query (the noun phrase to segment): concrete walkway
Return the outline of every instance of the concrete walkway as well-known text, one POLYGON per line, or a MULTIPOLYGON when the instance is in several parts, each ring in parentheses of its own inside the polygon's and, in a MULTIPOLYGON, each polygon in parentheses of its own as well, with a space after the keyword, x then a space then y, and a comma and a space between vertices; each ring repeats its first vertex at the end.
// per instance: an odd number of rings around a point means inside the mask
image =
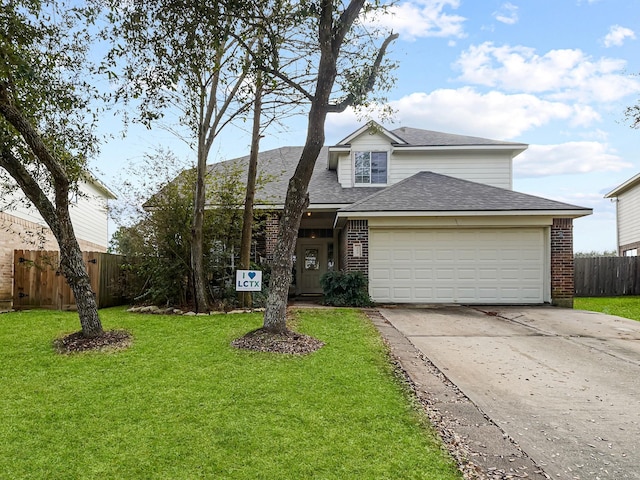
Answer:
MULTIPOLYGON (((390 324, 380 329, 386 337, 397 331, 430 361, 509 437, 515 440, 533 463, 527 466, 526 459, 518 459, 516 453, 506 453, 508 462, 520 462, 521 466, 512 470, 516 472, 528 471, 528 478, 545 478, 535 472, 538 465, 552 479, 640 479, 640 332, 640 322, 595 313, 547 307, 492 307, 472 308, 453 306, 426 308, 387 308, 378 310, 390 324)), ((406 360, 414 370, 425 367, 409 356, 406 360)), ((496 436, 493 452, 507 446, 496 436)), ((478 436, 467 427, 466 434, 478 436)), ((488 436, 484 445, 493 442, 488 436)))

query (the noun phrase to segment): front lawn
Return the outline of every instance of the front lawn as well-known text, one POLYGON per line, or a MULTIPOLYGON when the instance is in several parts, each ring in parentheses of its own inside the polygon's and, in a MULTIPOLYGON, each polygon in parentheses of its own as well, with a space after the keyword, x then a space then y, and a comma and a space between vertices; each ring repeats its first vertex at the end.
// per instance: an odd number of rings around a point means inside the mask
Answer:
POLYGON ((13 479, 36 478, 60 479, 119 478, 187 479, 200 478, 249 479, 355 478, 372 479, 461 479, 461 475, 421 415, 413 409, 400 383, 395 380, 377 332, 360 312, 349 310, 301 310, 296 330, 325 341, 323 349, 304 357, 243 351, 230 347, 230 341, 262 325, 260 314, 240 314, 205 317, 179 317, 132 314, 117 308, 101 311, 104 328, 129 330, 134 337, 130 349, 115 353, 56 354, 52 346, 53 338, 79 329, 76 314, 47 311, 20 312, 0 315, 0 477, 13 479))
POLYGON ((593 311, 600 312, 607 314, 623 317, 640 321, 640 296, 622 296, 618 297, 578 297, 574 298, 574 309, 593 311))

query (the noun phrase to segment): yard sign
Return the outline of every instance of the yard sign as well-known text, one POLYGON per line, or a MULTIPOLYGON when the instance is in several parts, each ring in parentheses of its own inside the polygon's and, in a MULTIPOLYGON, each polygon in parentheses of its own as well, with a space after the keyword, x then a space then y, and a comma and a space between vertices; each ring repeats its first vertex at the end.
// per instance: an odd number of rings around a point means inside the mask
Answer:
POLYGON ((236 270, 236 291, 262 291, 262 271, 256 270, 236 270))

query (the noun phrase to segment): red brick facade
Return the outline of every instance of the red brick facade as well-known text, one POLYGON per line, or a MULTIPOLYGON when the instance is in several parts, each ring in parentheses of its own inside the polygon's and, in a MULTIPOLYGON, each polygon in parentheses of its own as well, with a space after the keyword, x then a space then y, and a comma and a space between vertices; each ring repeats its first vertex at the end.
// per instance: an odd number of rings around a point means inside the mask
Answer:
POLYGON ((555 305, 572 308, 573 307, 574 287, 574 268, 573 245, 573 232, 572 219, 561 218, 563 219, 554 219, 551 231, 551 293, 552 303, 555 305))
POLYGON ((343 251, 346 255, 343 261, 343 269, 346 271, 359 271, 368 277, 369 251, 369 233, 367 220, 349 220, 345 227, 343 239, 345 247, 343 251), (356 249, 360 251, 360 256, 354 256, 354 244, 356 249))
POLYGON ((277 243, 277 239, 279 227, 279 216, 275 214, 270 214, 267 218, 265 224, 265 253, 267 262, 272 262, 277 243))

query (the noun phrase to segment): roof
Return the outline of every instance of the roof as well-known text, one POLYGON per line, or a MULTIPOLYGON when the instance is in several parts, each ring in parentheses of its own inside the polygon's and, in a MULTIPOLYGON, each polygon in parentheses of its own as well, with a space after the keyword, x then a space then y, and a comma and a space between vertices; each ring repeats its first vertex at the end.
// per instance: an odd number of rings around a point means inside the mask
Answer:
POLYGON ((336 169, 338 162, 338 155, 348 152, 352 141, 361 135, 369 133, 385 136, 393 147, 395 152, 407 151, 444 150, 458 149, 463 150, 490 150, 511 151, 514 157, 528 148, 528 144, 502 141, 478 137, 454 134, 408 127, 401 127, 390 131, 372 121, 354 132, 334 146, 329 147, 328 165, 330 169, 336 169))
MULTIPOLYGON (((270 180, 259 185, 256 195, 256 204, 266 205, 283 206, 285 199, 289 180, 294 173, 304 147, 293 147, 289 146, 258 153, 258 175, 270 180)), ((324 205, 328 207, 338 208, 352 203, 384 189, 384 187, 344 188, 339 184, 336 172, 328 170, 325 162, 316 161, 311 181, 308 189, 311 207, 320 208, 324 205)), ((212 173, 233 165, 242 167, 242 181, 246 181, 246 177, 248 169, 249 155, 235 159, 208 165, 208 171, 212 173)), ((327 158, 327 147, 323 147, 320 152, 318 158, 327 158)))
POLYGON ((117 196, 99 179, 91 172, 88 170, 83 171, 83 179, 88 183, 93 184, 96 188, 102 192, 105 198, 113 200, 117 199, 117 196))
POLYGON ((628 190, 633 188, 640 184, 640 173, 639 173, 615 188, 611 191, 605 195, 605 198, 611 198, 616 197, 628 190))
POLYGON ((468 212, 563 212, 568 215, 582 216, 592 213, 590 209, 496 187, 429 172, 420 172, 383 190, 340 210, 342 212, 468 212))
POLYGON ((502 146, 521 147, 526 148, 527 144, 494 140, 479 137, 460 135, 428 130, 419 129, 408 127, 401 127, 392 131, 392 133, 404 140, 407 145, 416 146, 502 146))

